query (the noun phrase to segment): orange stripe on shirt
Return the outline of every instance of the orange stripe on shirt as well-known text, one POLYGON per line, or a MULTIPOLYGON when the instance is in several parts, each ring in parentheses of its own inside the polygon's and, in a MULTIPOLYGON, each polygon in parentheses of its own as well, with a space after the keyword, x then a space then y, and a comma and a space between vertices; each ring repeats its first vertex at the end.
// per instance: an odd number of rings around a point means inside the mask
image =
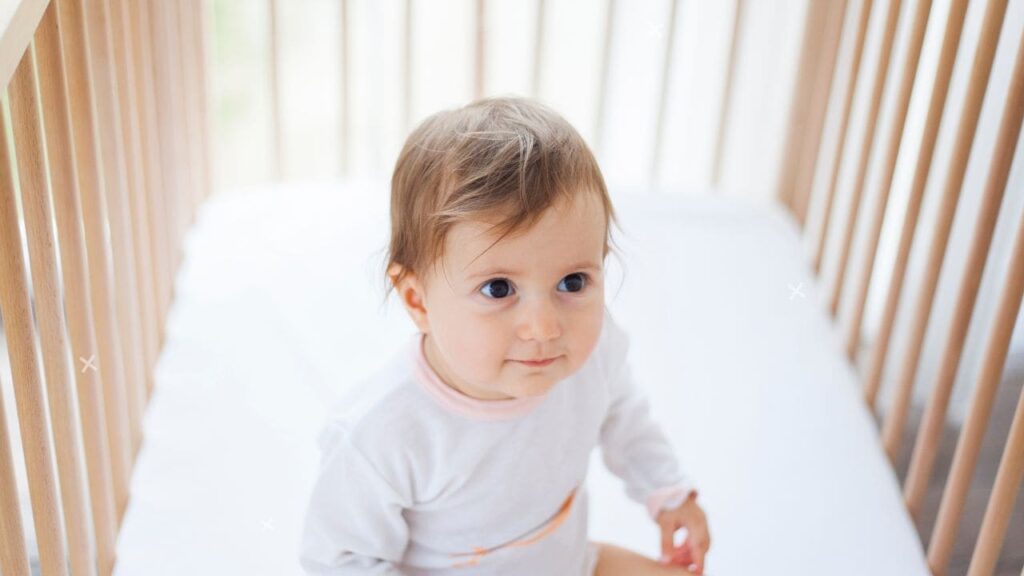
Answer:
POLYGON ((477 547, 470 553, 450 554, 451 557, 471 556, 470 560, 453 564, 452 567, 465 567, 477 565, 486 555, 505 548, 530 546, 545 538, 563 524, 568 517, 571 507, 579 488, 575 488, 568 496, 555 515, 547 522, 522 538, 511 542, 488 549, 477 547))

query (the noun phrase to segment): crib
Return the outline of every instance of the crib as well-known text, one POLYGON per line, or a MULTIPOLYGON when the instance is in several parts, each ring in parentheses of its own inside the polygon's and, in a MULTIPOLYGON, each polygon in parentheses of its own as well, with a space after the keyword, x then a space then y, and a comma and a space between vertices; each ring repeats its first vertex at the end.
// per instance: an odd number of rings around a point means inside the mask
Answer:
MULTIPOLYGON (((631 334, 633 371, 688 472, 699 484, 713 539, 705 573, 711 576, 761 574, 1023 575, 1024 369, 1020 307, 1024 283, 1024 147, 1018 146, 1024 109, 1024 0, 795 0, 707 2, 444 1, 8 0, 0 4, 0 72, 5 85, 0 166, 0 575, 296 574, 302 515, 319 459, 314 436, 347 387, 374 369, 413 328, 399 307, 381 305, 389 171, 402 138, 420 118, 437 109, 505 91, 533 95, 554 105, 584 133, 602 163, 622 226, 623 260, 609 259, 608 305, 631 334), (253 138, 252 117, 230 120, 240 94, 261 94, 263 136, 253 138), (263 32, 243 57, 220 41, 242 22, 263 32), (311 65, 316 37, 334 39, 333 72, 311 65), (266 84, 238 83, 242 60, 264 71, 266 84), (255 162, 243 162, 252 139, 263 143, 255 162), (336 79, 332 92, 310 82, 324 76, 336 79)), ((594 453, 589 479, 591 536, 657 556, 658 531, 594 453)))

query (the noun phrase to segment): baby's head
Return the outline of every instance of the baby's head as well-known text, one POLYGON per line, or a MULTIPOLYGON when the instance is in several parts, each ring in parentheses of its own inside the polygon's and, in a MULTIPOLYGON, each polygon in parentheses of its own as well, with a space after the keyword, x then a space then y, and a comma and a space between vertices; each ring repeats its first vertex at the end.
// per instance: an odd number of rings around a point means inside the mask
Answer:
POLYGON ((577 131, 557 113, 533 100, 518 98, 490 98, 429 116, 410 134, 397 161, 391 184, 391 235, 386 271, 390 284, 425 337, 424 348, 429 363, 447 384, 476 399, 503 399, 543 395, 559 381, 579 369, 595 347, 602 325, 604 306, 604 261, 612 246, 611 225, 618 224, 598 163, 577 131), (543 365, 528 365, 523 360, 554 359, 543 365))

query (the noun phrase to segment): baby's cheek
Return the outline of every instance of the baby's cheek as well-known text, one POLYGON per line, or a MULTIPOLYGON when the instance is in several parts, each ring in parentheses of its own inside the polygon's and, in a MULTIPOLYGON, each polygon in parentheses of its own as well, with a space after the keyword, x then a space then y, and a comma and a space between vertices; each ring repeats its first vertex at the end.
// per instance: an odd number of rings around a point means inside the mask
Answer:
POLYGON ((601 321, 587 325, 587 330, 581 334, 574 351, 574 368, 580 368, 594 352, 600 337, 601 321))
POLYGON ((513 363, 508 362, 503 352, 497 352, 490 350, 482 350, 474 360, 477 364, 477 367, 481 378, 480 382, 495 384, 512 373, 513 363))

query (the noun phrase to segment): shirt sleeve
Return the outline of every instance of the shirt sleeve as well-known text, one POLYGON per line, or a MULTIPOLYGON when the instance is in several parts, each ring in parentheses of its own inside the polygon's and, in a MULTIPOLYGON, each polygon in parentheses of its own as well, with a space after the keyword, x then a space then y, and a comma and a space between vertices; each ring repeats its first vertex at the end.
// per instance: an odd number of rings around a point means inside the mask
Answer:
POLYGON ((629 337, 610 317, 606 316, 605 371, 610 397, 610 404, 601 428, 600 437, 603 459, 608 469, 625 482, 626 493, 632 500, 645 505, 651 518, 655 520, 662 509, 676 507, 692 495, 697 496, 696 486, 690 477, 682 473, 673 448, 659 425, 651 418, 648 401, 633 381, 631 368, 628 362, 629 337))
POLYGON ((331 422, 320 435, 321 457, 320 471, 308 503, 300 549, 300 565, 306 574, 321 576, 354 576, 358 575, 397 576, 404 574, 395 565, 400 562, 408 542, 409 530, 402 511, 412 503, 393 487, 366 456, 351 441, 347 432, 337 424, 331 422))

